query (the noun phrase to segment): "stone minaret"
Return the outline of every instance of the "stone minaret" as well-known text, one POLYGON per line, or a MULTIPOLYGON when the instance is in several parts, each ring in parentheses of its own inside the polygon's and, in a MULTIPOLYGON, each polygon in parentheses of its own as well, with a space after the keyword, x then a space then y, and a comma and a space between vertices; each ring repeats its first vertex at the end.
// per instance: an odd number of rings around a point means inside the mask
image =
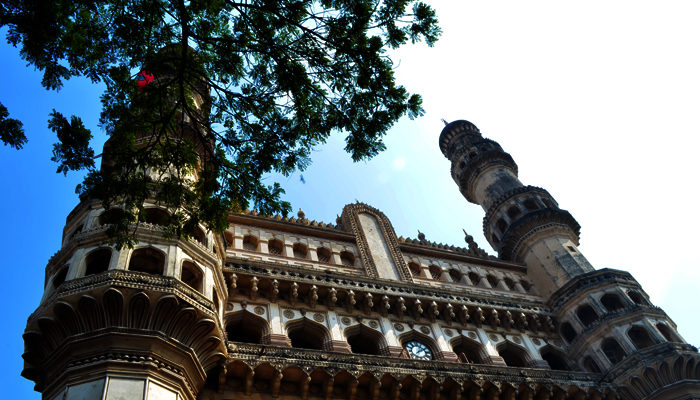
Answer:
MULTIPOLYGON (((46 265, 44 296, 36 310, 29 318, 23 338, 25 343, 23 376, 35 382, 35 388, 46 400, 75 399, 194 400, 207 379, 217 379, 227 352, 222 317, 228 287, 222 272, 225 247, 220 236, 197 226, 192 238, 163 238, 163 225, 170 213, 152 199, 145 200, 145 219, 131 226, 138 242, 133 248, 115 248, 105 233, 109 227, 101 201, 97 199, 83 199, 67 217, 61 248, 46 265)), ((184 114, 172 140, 186 138, 196 127, 184 114)), ((197 113, 206 113, 206 87, 192 95, 197 113)), ((105 145, 104 169, 119 146, 111 141, 105 145)), ((137 147, 151 139, 148 134, 138 134, 137 147)))
POLYGON ((551 294, 573 277, 594 270, 590 264, 577 248, 580 226, 568 211, 560 209, 552 196, 542 188, 523 185, 518 178, 517 166, 512 157, 496 142, 483 137, 476 125, 464 120, 458 120, 446 125, 440 136, 439 142, 442 153, 452 162, 451 173, 461 192, 468 201, 481 205, 486 212, 483 227, 486 238, 502 259, 525 263, 532 279, 545 295, 551 294))

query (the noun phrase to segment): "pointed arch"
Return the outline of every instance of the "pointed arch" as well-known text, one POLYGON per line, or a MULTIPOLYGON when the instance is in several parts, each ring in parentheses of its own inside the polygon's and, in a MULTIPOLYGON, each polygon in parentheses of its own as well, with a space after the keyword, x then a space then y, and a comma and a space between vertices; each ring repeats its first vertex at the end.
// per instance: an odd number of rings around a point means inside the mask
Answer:
POLYGON ((112 255, 112 249, 108 247, 102 247, 92 250, 85 258, 85 271, 84 276, 88 276, 97 274, 108 270, 111 261, 112 255))
POLYGON ((681 342, 681 341, 675 332, 669 327, 666 324, 662 323, 658 323, 657 322, 656 327, 665 339, 670 342, 681 342))
POLYGON ((591 326, 595 322, 599 319, 599 315, 596 312, 591 306, 587 304, 583 304, 577 308, 576 313, 579 319, 585 327, 591 326))
POLYGON ((499 354, 503 359, 507 366, 518 367, 529 367, 532 363, 532 359, 526 350, 522 347, 508 341, 500 343, 497 347, 497 350, 499 354))
POLYGON ((601 304, 605 307, 608 312, 613 312, 624 308, 625 307, 623 302, 619 295, 615 293, 605 293, 600 299, 601 304))
POLYGON ((144 247, 133 250, 128 265, 128 270, 146 273, 156 275, 163 275, 165 265, 166 257, 164 252, 153 247, 144 247))
POLYGON ((606 356, 612 365, 614 365, 621 361, 626 355, 624 350, 617 341, 613 338, 605 338, 601 343, 601 348, 603 352, 606 356))
POLYGON ((485 348, 481 343, 462 335, 461 335, 449 341, 454 353, 458 356, 460 361, 465 363, 482 364, 490 364, 490 358, 485 348))
POLYGON ((191 260, 186 260, 182 262, 181 269, 181 273, 180 280, 184 283, 189 286, 193 289, 201 293, 203 292, 203 282, 204 274, 201 267, 200 267, 191 260))
POLYGON ((357 354, 378 355, 389 355, 388 346, 384 337, 380 332, 363 324, 357 324, 347 328, 344 333, 352 352, 357 354))
POLYGON ((225 326, 227 337, 229 341, 241 342, 259 344, 269 344, 270 336, 270 330, 268 321, 246 310, 240 310, 227 317, 225 326))
POLYGON ((552 370, 559 370, 568 371, 572 369, 565 353, 549 344, 540 350, 541 357, 547 362, 552 370))
POLYGON ((291 342, 292 347, 319 350, 331 351, 332 347, 330 337, 330 333, 326 327, 304 317, 297 320, 288 322, 286 327, 287 335, 291 342))
POLYGON ((637 349, 641 350, 642 349, 654 345, 656 343, 649 334, 649 333, 645 328, 641 326, 635 325, 630 328, 627 332, 628 336, 637 349))

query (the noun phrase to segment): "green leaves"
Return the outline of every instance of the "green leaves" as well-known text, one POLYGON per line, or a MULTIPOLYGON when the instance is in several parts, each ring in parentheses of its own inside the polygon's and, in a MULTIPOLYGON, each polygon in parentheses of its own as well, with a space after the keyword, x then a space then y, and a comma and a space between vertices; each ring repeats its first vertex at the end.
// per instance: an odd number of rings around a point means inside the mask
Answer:
POLYGON ((0 139, 4 144, 16 149, 21 149, 27 141, 24 131, 22 123, 15 119, 9 118, 9 113, 6 107, 0 102, 0 139))
POLYGON ((71 116, 71 123, 60 113, 53 110, 51 117, 48 123, 50 129, 58 135, 59 143, 53 144, 53 155, 51 160, 58 163, 57 173, 61 172, 65 175, 70 170, 77 170, 94 167, 94 152, 89 146, 89 141, 92 137, 90 130, 85 128, 81 120, 75 116, 71 116))
POLYGON ((280 198, 285 191, 277 184, 262 184, 263 177, 273 171, 287 175, 309 165, 311 150, 336 132, 346 135, 346 149, 355 161, 369 158, 386 148, 381 138, 403 114, 413 118, 422 114, 421 99, 395 82, 393 65, 385 50, 423 39, 431 46, 440 34, 434 10, 424 3, 410 0, 199 0, 181 3, 159 0, 114 1, 104 0, 91 2, 60 0, 48 3, 29 0, 9 0, 0 11, 0 26, 8 25, 8 41, 21 47, 21 54, 29 62, 44 71, 44 86, 58 90, 65 79, 80 75, 106 84, 100 123, 110 137, 104 149, 101 170, 95 170, 89 132, 75 116, 69 121, 55 110, 48 125, 59 136, 52 159, 59 163, 58 172, 87 169, 89 173, 80 189, 81 197, 101 199, 107 209, 116 203, 125 210, 109 231, 118 246, 134 242, 129 226, 136 222, 145 201, 155 202, 171 211, 167 232, 173 235, 188 235, 191 227, 201 222, 213 229, 224 229, 228 212, 253 207, 262 213, 290 212, 292 206, 280 198), (147 69, 156 79, 140 90, 134 82, 139 70, 147 69))

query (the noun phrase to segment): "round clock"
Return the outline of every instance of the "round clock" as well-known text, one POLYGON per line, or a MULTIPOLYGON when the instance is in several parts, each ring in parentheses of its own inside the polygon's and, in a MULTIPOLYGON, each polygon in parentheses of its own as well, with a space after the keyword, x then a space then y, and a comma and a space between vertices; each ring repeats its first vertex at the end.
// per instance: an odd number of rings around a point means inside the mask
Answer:
POLYGON ((424 344, 420 342, 416 341, 409 341, 405 346, 411 358, 415 359, 424 360, 432 360, 433 356, 432 351, 424 344))

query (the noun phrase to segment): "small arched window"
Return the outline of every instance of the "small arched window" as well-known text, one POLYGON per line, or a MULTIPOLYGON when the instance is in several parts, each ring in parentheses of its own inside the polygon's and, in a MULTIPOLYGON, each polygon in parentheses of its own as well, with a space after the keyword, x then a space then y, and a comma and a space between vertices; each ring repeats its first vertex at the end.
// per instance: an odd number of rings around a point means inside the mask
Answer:
POLYGON ((507 227, 507 223, 506 222, 503 218, 499 218, 497 221, 496 225, 501 234, 505 233, 507 227))
POLYGON ((509 289, 511 290, 515 290, 515 282, 511 279, 507 277, 505 279, 504 277, 504 282, 509 289))
POLYGON ((647 330, 640 326, 634 326, 628 330, 627 334, 630 339, 637 349, 642 349, 654 345, 655 341, 651 338, 647 330))
POLYGON ((306 320, 302 320, 290 325, 287 331, 292 347, 299 348, 321 350, 330 350, 331 346, 328 332, 326 328, 319 324, 306 320))
POLYGON ((131 271, 143 272, 155 275, 162 275, 164 270, 165 260, 164 254, 160 251, 150 247, 148 248, 142 248, 134 250, 131 256, 128 269, 131 271))
POLYGON ((413 277, 419 277, 422 275, 421 272, 421 268, 419 264, 415 262, 409 262, 408 265, 410 271, 413 277))
POLYGON ((487 274, 487 280, 491 286, 493 288, 497 288, 499 280, 493 275, 489 274, 488 276, 487 274))
POLYGON ((483 364, 488 362, 488 356, 484 348, 484 346, 470 339, 461 336, 453 345, 453 350, 461 362, 477 364, 483 364))
POLYGON ((565 322, 561 324, 560 331, 563 337, 566 341, 570 343, 576 338, 577 334, 575 330, 572 325, 568 322, 565 322))
POLYGON ((159 225, 163 226, 168 224, 170 218, 170 214, 166 211, 162 209, 155 207, 151 207, 144 209, 142 217, 139 219, 142 221, 150 224, 159 225))
POLYGON ((355 257, 351 252, 347 251, 341 251, 340 256, 341 262, 344 266, 351 267, 355 265, 355 257))
POLYGON ((648 305, 648 303, 646 300, 639 292, 635 291, 628 291, 627 293, 630 298, 635 304, 642 305, 648 305))
POLYGON ((282 241, 277 239, 271 239, 268 243, 268 250, 270 254, 275 255, 282 255, 283 251, 284 245, 282 241))
POLYGON ((623 309, 624 305, 622 301, 618 295, 614 293, 608 293, 604 295, 599 299, 608 312, 612 312, 618 310, 623 309))
POLYGON ((86 258, 86 263, 85 276, 94 275, 108 270, 109 265, 111 260, 112 252, 111 248, 102 248, 91 251, 86 258))
POLYGON ((377 355, 381 355, 386 352, 386 346, 384 343, 384 339, 380 333, 364 326, 360 325, 352 328, 348 328, 349 332, 347 334, 347 341, 350 346, 352 353, 358 354, 377 355))
POLYGON ((660 323, 656 325, 656 326, 659 331, 664 337, 667 341, 672 342, 681 342, 681 341, 676 335, 671 328, 670 328, 666 325, 662 323, 660 323))
POLYGON ((539 208, 537 204, 534 199, 530 198, 527 198, 523 203, 523 204, 527 210, 531 211, 536 210, 539 208))
POLYGON ((429 267, 429 271, 431 275, 432 278, 436 280, 440 280, 442 276, 442 269, 439 267, 435 265, 430 265, 429 267))
POLYGON ((249 251, 257 251, 258 247, 258 238, 252 235, 245 235, 243 239, 243 249, 249 251))
POLYGON ((319 247, 316 251, 319 262, 328 263, 330 263, 331 259, 331 251, 328 249, 323 247, 319 247))
POLYGON ((498 353, 503 359, 507 366, 516 367, 526 367, 528 358, 525 350, 508 342, 507 342, 498 348, 498 353))
POLYGON ((566 360, 565 355, 561 352, 550 347, 545 347, 541 352, 541 356, 549 365, 551 369, 556 370, 562 370, 567 371, 571 369, 566 360))
POLYGON ((510 207, 507 212, 508 216, 511 220, 514 220, 522 214, 520 208, 515 205, 514 205, 510 207))
POLYGON ((182 264, 181 281, 189 286, 193 289, 201 293, 203 284, 203 274, 200 268, 190 261, 184 261, 182 264))
POLYGON ((587 327, 591 325, 598 320, 599 316, 595 311, 590 305, 582 305, 577 309, 576 313, 578 317, 583 324, 583 325, 587 327))
POLYGON ((524 280, 520 280, 520 283, 523 288, 526 292, 530 292, 532 287, 532 286, 528 281, 524 280))
POLYGON ((228 318, 226 325, 227 340, 232 341, 256 344, 264 344, 268 341, 269 327, 267 321, 247 311, 238 311, 228 318))
POLYGON ((468 276, 471 283, 475 286, 479 285, 479 284, 481 280, 480 276, 475 272, 471 271, 473 272, 469 272, 468 276))
POLYGON ((56 273, 53 280, 53 284, 54 288, 56 288, 65 282, 68 270, 68 265, 65 265, 56 273))
POLYGON ((206 247, 207 245, 205 232, 199 227, 196 227, 192 235, 193 238, 198 242, 206 247))
POLYGON ((601 371, 598 365, 593 359, 592 357, 588 356, 586 356, 583 361, 583 365, 586 370, 593 373, 601 373, 601 371))
POLYGON ((454 268, 453 268, 449 270, 449 274, 452 281, 457 283, 461 283, 463 280, 463 274, 458 270, 454 268))
POLYGON ((611 338, 607 338, 602 342, 601 347, 602 351, 613 365, 614 365, 621 361, 626 355, 623 349, 615 339, 611 338))
POLYGON ((293 253, 295 258, 306 259, 308 256, 308 251, 307 246, 301 243, 298 242, 293 244, 293 253))

